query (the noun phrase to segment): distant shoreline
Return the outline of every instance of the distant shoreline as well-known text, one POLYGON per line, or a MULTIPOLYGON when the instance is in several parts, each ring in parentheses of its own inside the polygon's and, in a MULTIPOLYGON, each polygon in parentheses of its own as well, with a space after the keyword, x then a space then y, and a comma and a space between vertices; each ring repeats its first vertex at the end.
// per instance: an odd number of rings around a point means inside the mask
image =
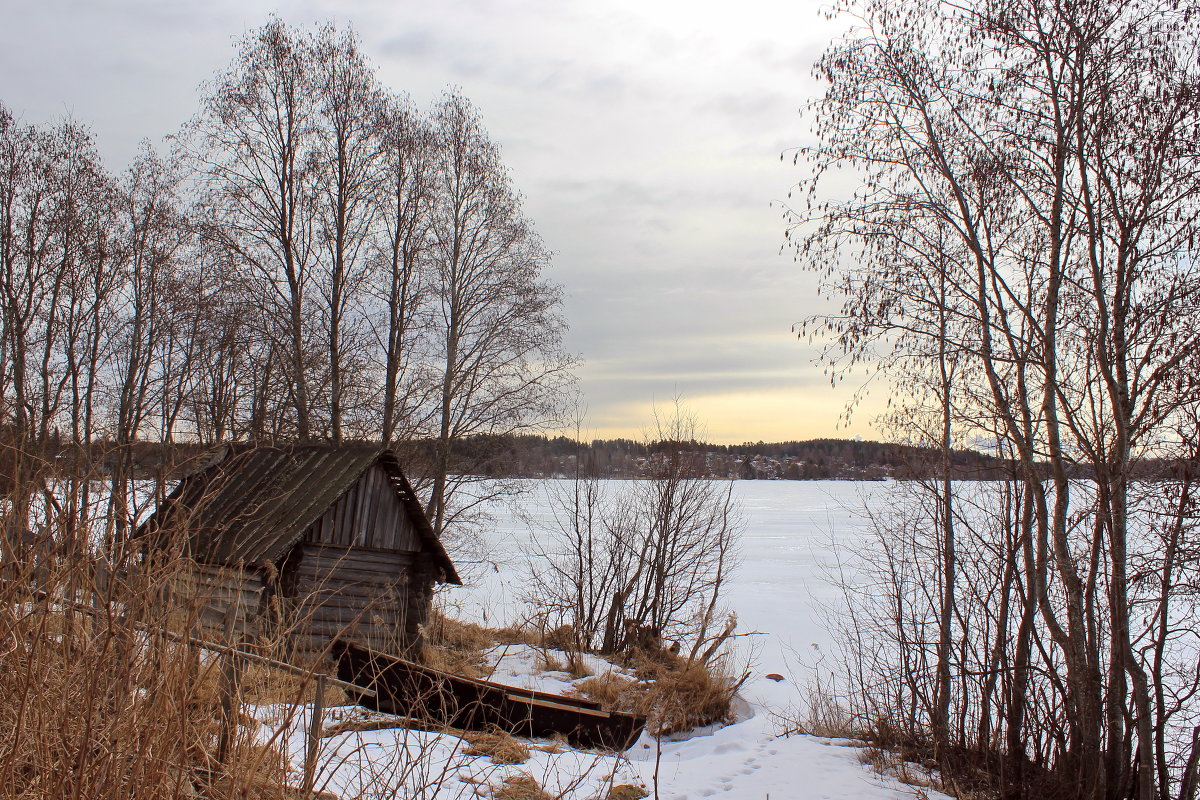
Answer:
MULTIPOLYGON (((692 477, 726 480, 863 481, 942 479, 943 452, 934 447, 864 440, 828 438, 787 442, 716 445, 703 442, 649 442, 620 439, 580 442, 564 436, 550 437, 535 434, 474 436, 453 444, 449 473, 501 479, 601 478, 634 479, 653 476, 664 458, 682 459, 683 472, 692 477)), ((187 442, 166 443, 141 441, 122 447, 110 442, 96 441, 87 448, 60 447, 45 455, 48 461, 73 462, 77 456, 90 461, 103 473, 124 458, 139 475, 187 473, 218 445, 187 442)), ((955 481, 1004 480, 1018 477, 1015 462, 967 448, 950 453, 950 478, 955 481)), ((1131 476, 1135 480, 1174 479, 1181 475, 1182 463, 1168 458, 1141 459, 1132 465, 1131 476)), ((394 450, 415 474, 436 449, 435 440, 421 439, 395 443, 394 450)), ((1089 479, 1093 474, 1083 466, 1070 472, 1071 479, 1089 479)))

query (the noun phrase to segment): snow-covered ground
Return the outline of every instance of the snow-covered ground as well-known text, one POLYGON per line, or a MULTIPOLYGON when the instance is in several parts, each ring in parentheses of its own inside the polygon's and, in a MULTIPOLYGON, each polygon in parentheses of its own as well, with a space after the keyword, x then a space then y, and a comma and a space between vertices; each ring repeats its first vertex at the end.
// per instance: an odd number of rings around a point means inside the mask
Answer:
MULTIPOLYGON (((859 761, 859 751, 846 743, 799 735, 779 736, 787 726, 783 718, 804 705, 806 687, 832 643, 823 623, 827 614, 836 614, 839 594, 835 582, 839 548, 852 548, 861 535, 862 520, 855 512, 880 485, 839 482, 744 481, 733 484, 745 516, 740 568, 728 590, 729 607, 739 615, 739 630, 757 634, 739 639, 739 663, 754 673, 741 690, 740 721, 681 740, 657 742, 645 736, 622 758, 577 751, 549 752, 535 749, 528 763, 499 767, 483 756, 463 756, 458 738, 400 729, 341 734, 324 740, 318 784, 342 796, 471 798, 486 796, 508 776, 529 773, 555 797, 606 798, 609 785, 636 784, 654 793, 656 771, 659 797, 669 800, 723 797, 765 800, 889 799, 918 797, 916 789, 877 775, 859 761), (769 672, 786 676, 782 682, 765 678, 769 672), (393 795, 400 782, 409 788, 393 795)), ((512 506, 496 504, 490 509, 498 522, 488 533, 489 561, 470 586, 455 590, 449 598, 464 617, 498 625, 520 619, 519 590, 526 572, 523 544, 531 534, 520 514, 546 520, 550 512, 539 485, 512 506)), ((494 679, 530 684, 534 656, 517 648, 505 651, 494 679)), ((304 763, 304 720, 294 720, 288 742, 292 764, 304 763)), ((537 677, 538 688, 563 691, 568 675, 537 677)), ((926 789, 929 798, 945 797, 926 789)))

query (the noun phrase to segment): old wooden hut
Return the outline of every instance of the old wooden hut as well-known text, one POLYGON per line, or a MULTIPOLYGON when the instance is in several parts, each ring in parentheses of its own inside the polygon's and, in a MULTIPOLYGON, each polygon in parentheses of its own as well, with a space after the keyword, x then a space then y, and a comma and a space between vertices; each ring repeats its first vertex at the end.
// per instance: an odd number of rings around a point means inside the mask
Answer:
POLYGON ((335 446, 245 447, 227 446, 204 467, 184 478, 141 529, 156 551, 181 548, 187 565, 173 585, 174 606, 192 610, 197 626, 207 635, 231 633, 244 638, 272 639, 300 652, 320 652, 337 636, 400 654, 415 647, 429 612, 434 582, 461 583, 456 571, 394 455, 381 445, 357 444, 335 446))

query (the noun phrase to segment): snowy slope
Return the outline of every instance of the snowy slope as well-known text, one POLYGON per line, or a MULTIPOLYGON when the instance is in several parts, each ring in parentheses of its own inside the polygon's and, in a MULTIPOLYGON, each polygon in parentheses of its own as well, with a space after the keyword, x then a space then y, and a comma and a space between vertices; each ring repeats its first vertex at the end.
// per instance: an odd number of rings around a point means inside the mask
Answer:
MULTIPOLYGON (((323 767, 316 785, 344 797, 391 798, 397 786, 410 787, 399 796, 467 799, 485 796, 508 775, 530 774, 553 796, 568 798, 605 798, 611 784, 643 785, 653 798, 656 772, 661 800, 691 800, 714 797, 790 800, 897 800, 916 797, 917 790, 876 774, 859 762, 859 750, 847 742, 800 735, 781 737, 769 703, 792 700, 771 681, 759 677, 748 689, 743 721, 679 741, 657 742, 645 735, 623 758, 572 750, 553 753, 534 750, 528 763, 496 766, 488 757, 463 755, 465 743, 455 737, 401 729, 348 733, 325 739, 320 757, 323 767)), ((296 719, 290 728, 289 749, 293 765, 303 764, 305 719, 296 719)), ((349 710, 332 711, 331 722, 346 716, 349 710)), ((541 688, 557 689, 552 680, 538 682, 541 688)), ((939 800, 946 796, 930 791, 927 796, 939 800)))

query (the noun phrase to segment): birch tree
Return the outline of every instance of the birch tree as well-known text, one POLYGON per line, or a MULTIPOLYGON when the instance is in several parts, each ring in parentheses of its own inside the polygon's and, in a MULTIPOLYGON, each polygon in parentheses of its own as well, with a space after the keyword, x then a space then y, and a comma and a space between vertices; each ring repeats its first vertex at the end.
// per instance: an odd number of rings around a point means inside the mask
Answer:
POLYGON ((312 384, 314 367, 310 341, 321 341, 314 334, 318 248, 315 229, 313 152, 315 145, 317 111, 311 77, 312 44, 276 18, 241 41, 235 63, 207 84, 198 115, 188 124, 183 139, 198 175, 205 235, 215 245, 224 248, 254 283, 254 294, 264 305, 265 334, 287 378, 287 405, 291 408, 295 434, 302 441, 314 436, 312 384))
POLYGON ((560 348, 565 325, 560 315, 561 289, 542 277, 550 258, 523 211, 498 149, 486 135, 477 109, 459 94, 445 95, 434 113, 439 155, 438 185, 439 203, 433 234, 433 310, 437 360, 432 366, 436 388, 435 447, 430 474, 431 486, 427 509, 437 531, 444 529, 455 511, 449 500, 468 472, 452 462, 453 444, 471 435, 513 433, 545 426, 557 414, 563 385, 569 380, 572 361, 560 348))

